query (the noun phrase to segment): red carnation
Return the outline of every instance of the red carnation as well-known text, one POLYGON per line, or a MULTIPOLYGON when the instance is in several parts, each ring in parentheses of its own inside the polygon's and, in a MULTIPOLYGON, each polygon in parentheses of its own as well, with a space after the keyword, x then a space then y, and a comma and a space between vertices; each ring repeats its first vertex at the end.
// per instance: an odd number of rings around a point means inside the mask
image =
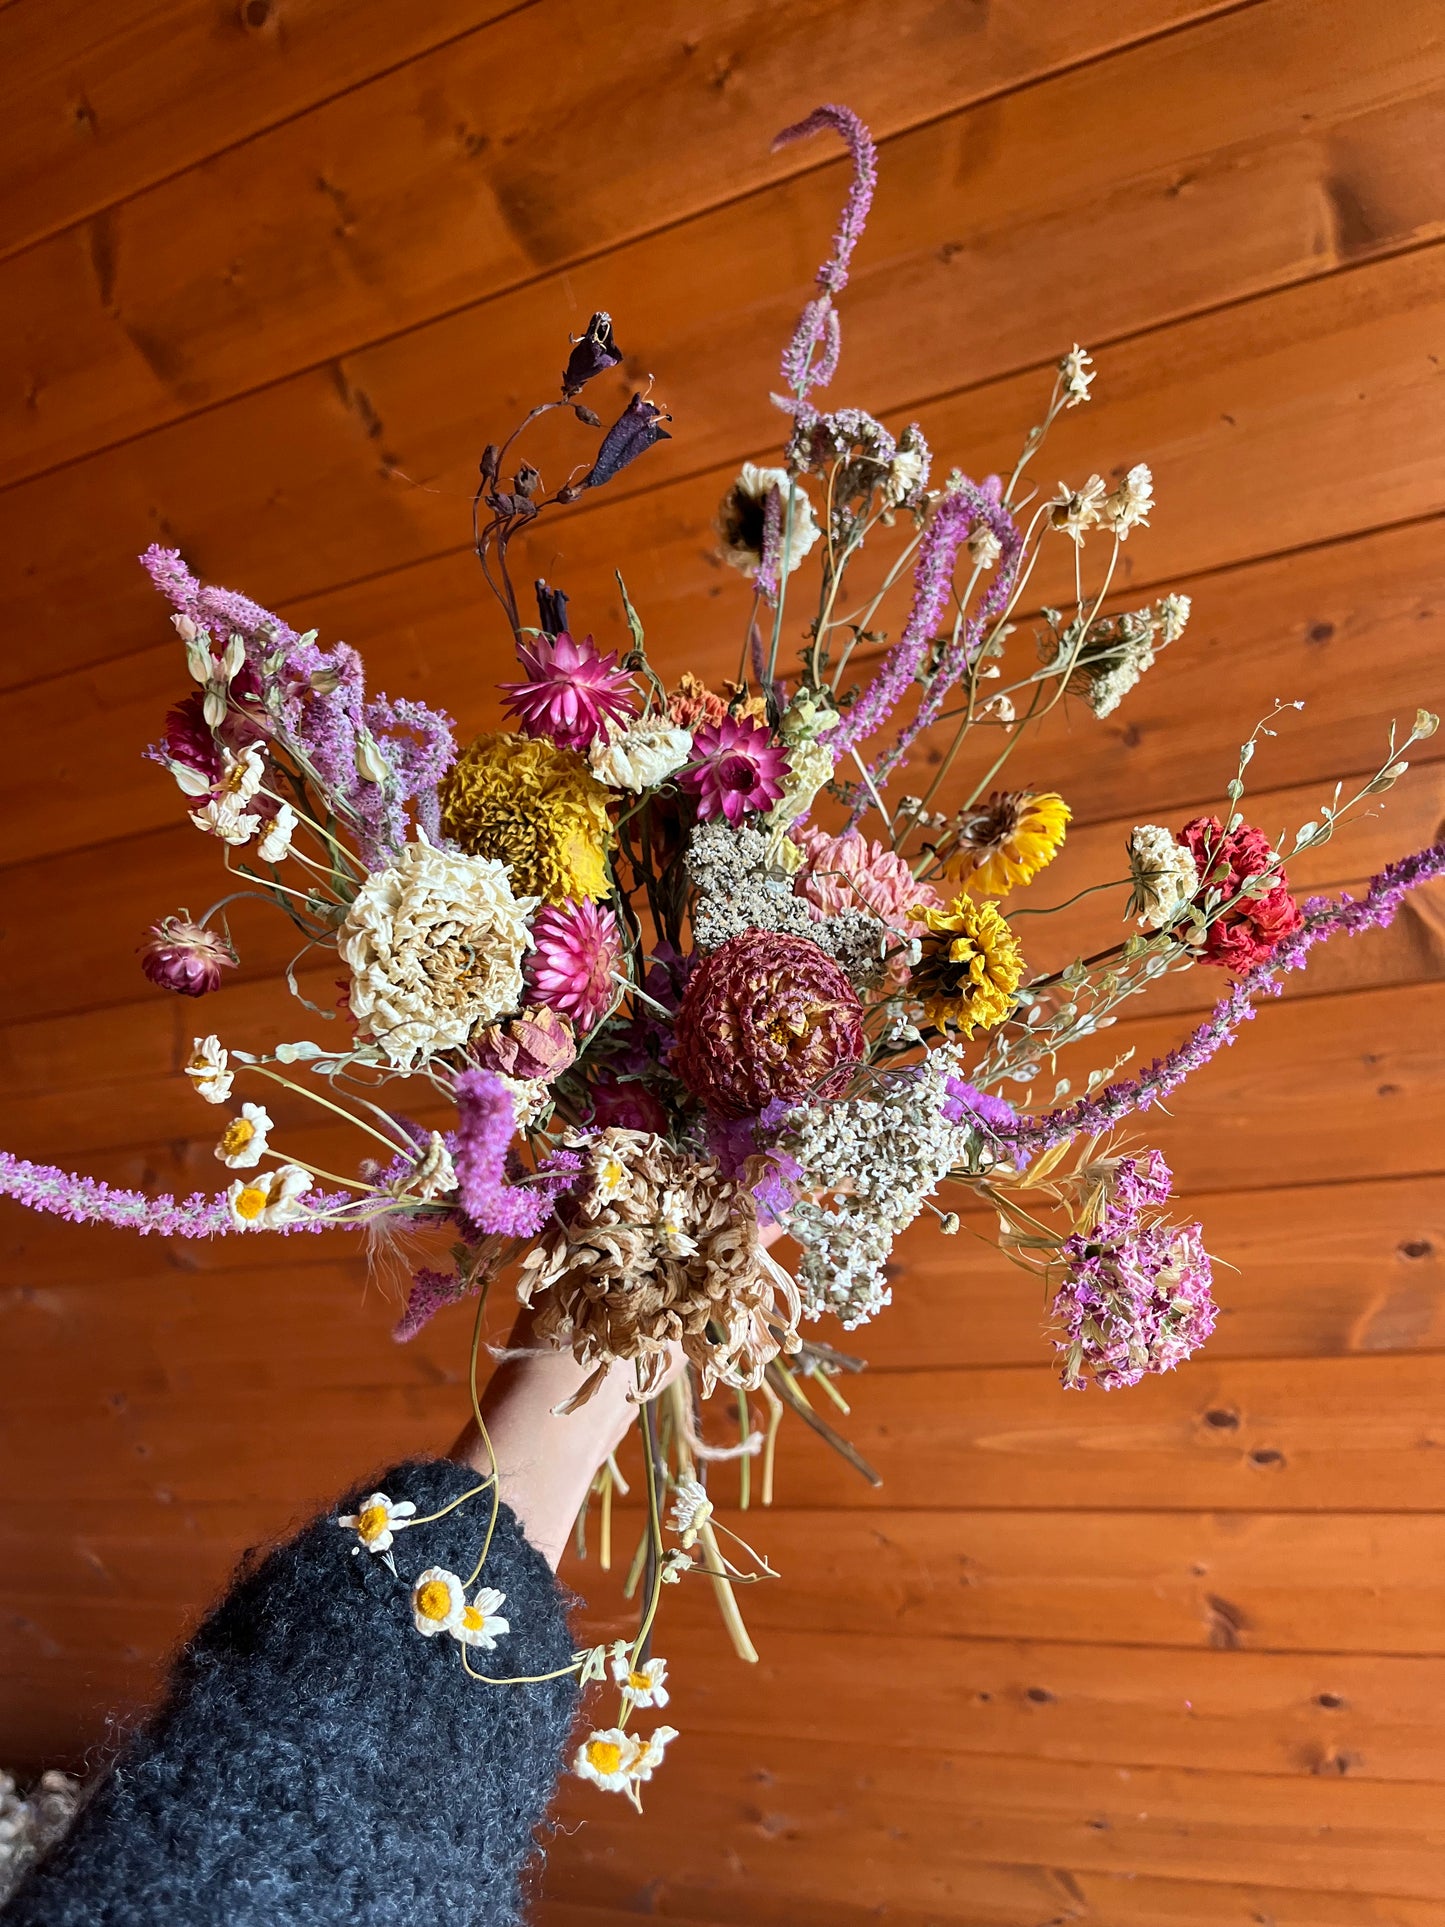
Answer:
MULTIPOLYGON (((1242 898, 1233 908, 1212 922, 1200 956, 1240 976, 1268 960, 1280 943, 1299 929, 1303 919, 1298 905, 1290 893, 1286 874, 1280 870, 1264 896, 1242 898)), ((1179 832, 1178 841, 1191 851, 1200 874, 1201 886, 1220 890, 1226 900, 1237 895, 1244 882, 1269 870, 1274 861, 1274 851, 1263 831, 1244 824, 1226 834, 1218 817, 1196 817, 1179 832)))
POLYGON ((759 1113, 771 1100, 798 1101, 817 1096, 837 1096, 846 1084, 848 1069, 864 1056, 863 1006, 847 976, 819 947, 804 937, 753 929, 734 937, 696 964, 677 1018, 674 1068, 688 1090, 712 1112, 734 1117, 759 1113))

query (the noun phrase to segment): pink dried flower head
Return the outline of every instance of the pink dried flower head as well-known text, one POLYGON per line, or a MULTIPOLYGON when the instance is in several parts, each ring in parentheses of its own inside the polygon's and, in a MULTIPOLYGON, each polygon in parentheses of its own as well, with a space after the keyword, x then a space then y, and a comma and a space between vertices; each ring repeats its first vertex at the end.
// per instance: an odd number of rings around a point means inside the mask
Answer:
POLYGON ((1090 1377, 1105 1390, 1137 1384, 1144 1375, 1174 1369, 1209 1337, 1216 1321, 1210 1259, 1204 1249, 1200 1225, 1141 1224, 1128 1218, 1116 1231, 1092 1239, 1075 1234, 1062 1247, 1068 1268, 1052 1310, 1062 1329, 1055 1345, 1066 1354, 1062 1377, 1065 1387, 1079 1387, 1090 1377))
POLYGON ((807 938, 769 931, 747 930, 704 957, 691 976, 677 1019, 674 1067, 686 1088, 711 1111, 733 1117, 759 1113, 773 1099, 792 1101, 838 1094, 847 1082, 848 1069, 864 1055, 863 1007, 844 970, 807 938))
POLYGON ((554 637, 542 636, 533 644, 518 644, 518 654, 527 675, 526 682, 499 685, 506 696, 505 708, 518 718, 526 735, 549 738, 561 747, 585 751, 610 723, 624 724, 638 713, 631 677, 617 666, 616 652, 601 656, 589 635, 578 642, 565 632, 554 637))
POLYGON ((697 811, 700 821, 722 815, 735 826, 748 811, 768 810, 782 797, 787 771, 786 749, 774 741, 766 725, 753 719, 727 717, 716 723, 704 723, 694 735, 692 760, 678 773, 678 783, 697 798, 697 811))
POLYGON ((589 1031, 613 1004, 622 952, 621 937, 613 910, 586 899, 542 908, 531 926, 534 945, 525 970, 534 999, 571 1020, 580 1034, 589 1031))
MULTIPOLYGON (((851 909, 865 909, 898 934, 901 942, 911 935, 909 912, 915 907, 942 909, 942 900, 931 884, 915 880, 906 862, 879 842, 870 840, 855 828, 834 836, 817 827, 807 827, 793 835, 804 851, 805 862, 795 881, 795 891, 813 906, 820 918, 851 909)), ((902 988, 911 973, 902 952, 890 958, 885 982, 888 988, 902 988)))
POLYGON ((526 1009, 506 1022, 492 1025, 473 1040, 473 1049, 482 1067, 515 1079, 551 1081, 575 1060, 576 1052, 573 1027, 568 1018, 544 1004, 526 1009))
POLYGON ((614 1127, 666 1137, 671 1129, 667 1111, 660 1099, 645 1083, 632 1079, 624 1080, 609 1072, 591 1081, 586 1092, 591 1104, 590 1125, 598 1129, 614 1127))
POLYGON ((196 998, 219 988, 223 970, 238 965, 237 954, 227 937, 180 914, 164 918, 153 926, 140 950, 142 971, 154 985, 196 998))

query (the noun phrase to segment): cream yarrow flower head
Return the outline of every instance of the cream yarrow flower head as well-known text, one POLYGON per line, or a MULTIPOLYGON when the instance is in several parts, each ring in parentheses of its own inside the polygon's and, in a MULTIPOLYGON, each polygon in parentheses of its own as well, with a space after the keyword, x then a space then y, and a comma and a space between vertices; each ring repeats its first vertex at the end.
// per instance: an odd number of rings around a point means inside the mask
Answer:
POLYGON ((626 1699, 636 1708, 665 1707, 670 1697, 666 1687, 667 1662, 662 1657, 654 1657, 638 1666, 633 1666, 630 1649, 621 1642, 621 1652, 614 1650, 610 1663, 613 1681, 623 1688, 626 1699))
POLYGON ((307 1215, 302 1201, 314 1185, 313 1175, 293 1163, 245 1180, 236 1179, 227 1192, 227 1202, 233 1223, 239 1230, 274 1230, 299 1221, 307 1215))
MULTIPOLYGON (((755 574, 762 560, 767 501, 774 489, 778 489, 786 527, 786 509, 791 478, 787 469, 762 467, 745 462, 734 485, 720 505, 716 523, 724 561, 747 576, 755 574)), ((793 497, 792 522, 785 553, 780 560, 779 575, 790 575, 810 551, 821 535, 809 496, 799 481, 793 497)))
POLYGON ((1128 856, 1133 887, 1126 915, 1136 917, 1142 929, 1157 929, 1167 924, 1198 894, 1200 877, 1194 855, 1165 827, 1147 824, 1135 827, 1128 841, 1128 856))
POLYGON ((241 1114, 226 1127, 215 1150, 215 1156, 230 1169, 254 1169, 266 1151, 270 1132, 273 1127, 272 1120, 264 1107, 247 1102, 242 1105, 241 1114))
POLYGON ((362 1551, 377 1555, 385 1554, 393 1545, 395 1532, 406 1529, 416 1512, 416 1504, 408 1500, 393 1502, 385 1492, 377 1491, 363 1499, 357 1513, 339 1517, 336 1522, 341 1528, 355 1530, 359 1543, 351 1549, 354 1555, 362 1551))
POLYGON ((608 793, 578 752, 520 734, 494 733, 478 737, 459 757, 440 785, 443 829, 468 853, 504 864, 516 892, 553 904, 608 895, 611 887, 606 860, 612 841, 608 793))
POLYGON ((635 722, 624 731, 593 741, 587 755, 592 774, 607 787, 640 793, 663 783, 687 763, 692 753, 692 735, 688 730, 665 719, 635 722))
POLYGON ((196 1092, 209 1103, 218 1105, 226 1102, 230 1096, 234 1075, 228 1068, 228 1054, 215 1034, 194 1040, 192 1053, 185 1066, 185 1074, 192 1079, 196 1092))
POLYGON ((504 865, 496 859, 435 850, 418 829, 418 841, 405 845, 396 864, 365 879, 338 934, 338 952, 351 971, 350 1008, 361 1032, 368 1033, 395 1067, 410 1070, 437 1052, 464 1047, 474 1029, 518 1008, 523 996, 522 959, 531 941, 526 921, 537 899, 515 896, 504 865))
POLYGON ((457 1632, 467 1607, 464 1587, 459 1577, 446 1569, 431 1566, 420 1573, 412 1584, 411 1603, 415 1629, 426 1637, 457 1632))

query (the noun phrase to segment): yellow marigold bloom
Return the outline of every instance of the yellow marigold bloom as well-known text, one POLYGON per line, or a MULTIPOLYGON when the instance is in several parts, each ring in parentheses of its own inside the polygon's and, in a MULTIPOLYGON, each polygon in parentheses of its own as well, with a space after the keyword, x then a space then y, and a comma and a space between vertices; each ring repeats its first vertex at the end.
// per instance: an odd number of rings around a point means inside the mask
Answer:
POLYGON ((948 839, 940 844, 945 874, 979 896, 1002 896, 1029 882, 1058 854, 1072 813, 1058 793, 996 791, 984 803, 960 814, 948 839))
POLYGON ((953 1027, 969 1038, 976 1028, 992 1029, 1010 1013, 1013 993, 1024 974, 1024 959, 1010 927, 995 905, 962 895, 945 909, 919 908, 909 914, 926 928, 922 956, 913 974, 913 987, 923 996, 927 1018, 939 1028, 953 1027))
POLYGON ((539 897, 552 904, 607 896, 610 884, 605 858, 611 841, 607 788, 596 781, 580 753, 519 734, 495 733, 481 735, 463 752, 440 786, 443 828, 467 853, 492 858, 507 865, 514 894, 539 897))

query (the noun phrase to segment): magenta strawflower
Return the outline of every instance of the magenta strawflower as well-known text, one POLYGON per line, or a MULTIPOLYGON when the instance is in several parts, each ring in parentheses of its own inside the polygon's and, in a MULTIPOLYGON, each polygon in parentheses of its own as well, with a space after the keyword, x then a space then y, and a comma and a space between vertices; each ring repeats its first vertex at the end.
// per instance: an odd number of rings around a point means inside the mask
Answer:
POLYGON ((617 993, 616 978, 621 969, 622 942, 613 910, 586 899, 542 908, 532 923, 534 947, 526 962, 526 976, 534 999, 570 1020, 579 1034, 590 1030, 611 1007, 617 993))
POLYGON ((142 971, 152 983, 186 996, 197 997, 218 989, 224 969, 237 966, 239 960, 228 938, 181 915, 166 917, 153 925, 140 951, 142 971))
POLYGON ((526 735, 549 738, 561 747, 584 751, 614 723, 622 725, 637 714, 637 702, 630 675, 618 668, 616 652, 601 655, 589 635, 578 642, 565 632, 555 637, 540 636, 534 644, 518 644, 518 654, 527 676, 526 682, 501 684, 507 710, 517 717, 526 735))
POLYGON ((766 725, 753 719, 727 716, 718 722, 705 724, 694 734, 692 759, 677 775, 678 784, 697 798, 697 815, 703 821, 722 815, 735 826, 747 812, 770 809, 782 796, 787 768, 786 750, 773 740, 766 725))

